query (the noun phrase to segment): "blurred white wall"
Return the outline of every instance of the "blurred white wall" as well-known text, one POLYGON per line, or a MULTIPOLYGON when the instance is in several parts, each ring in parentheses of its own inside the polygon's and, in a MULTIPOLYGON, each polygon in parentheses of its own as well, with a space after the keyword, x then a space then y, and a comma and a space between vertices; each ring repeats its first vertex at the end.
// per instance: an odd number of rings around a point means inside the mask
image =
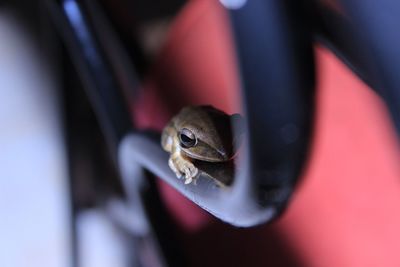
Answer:
MULTIPOLYGON (((63 267, 72 265, 70 246, 70 227, 67 166, 63 137, 60 105, 58 101, 56 84, 45 63, 33 45, 27 34, 11 13, 0 9, 0 267, 63 267)), ((83 267, 111 267, 127 266, 129 249, 106 217, 100 211, 93 209, 83 213, 78 217, 77 226, 80 255, 79 264, 83 267)))
POLYGON ((67 192, 66 163, 64 152, 59 109, 54 92, 54 86, 40 59, 27 35, 15 20, 11 13, 0 10, 0 267, 45 267, 49 266, 56 267, 70 266, 69 235, 69 221, 67 192))
POLYGON ((93 209, 85 212, 81 213, 78 219, 77 227, 79 244, 82 257, 78 260, 81 267, 124 267, 131 266, 129 260, 129 253, 132 253, 131 248, 124 238, 115 228, 107 217, 99 210, 93 209))

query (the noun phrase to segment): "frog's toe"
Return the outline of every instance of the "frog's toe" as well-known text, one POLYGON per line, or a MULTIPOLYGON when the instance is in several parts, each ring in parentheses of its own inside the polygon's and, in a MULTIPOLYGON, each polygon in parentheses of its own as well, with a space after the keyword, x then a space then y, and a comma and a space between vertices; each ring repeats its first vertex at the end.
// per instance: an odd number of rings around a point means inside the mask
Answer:
POLYGON ((185 169, 185 175, 186 179, 187 179, 185 183, 187 184, 191 182, 198 174, 198 169, 192 164, 188 164, 185 169))
POLYGON ((169 161, 169 165, 171 169, 175 172, 178 178, 184 177, 185 179, 185 183, 187 184, 191 182, 198 174, 198 169, 189 161, 176 157, 171 157, 169 161))
POLYGON ((192 176, 193 178, 197 176, 198 174, 198 170, 193 164, 191 169, 190 167, 191 178, 192 176))
POLYGON ((184 175, 186 179, 190 178, 191 174, 190 176, 190 169, 186 166, 182 166, 181 170, 184 175))
POLYGON ((168 162, 168 164, 171 170, 174 172, 178 179, 181 179, 183 175, 183 174, 176 166, 174 161, 170 158, 168 162))
POLYGON ((193 180, 193 178, 187 178, 184 183, 186 184, 190 184, 193 180))

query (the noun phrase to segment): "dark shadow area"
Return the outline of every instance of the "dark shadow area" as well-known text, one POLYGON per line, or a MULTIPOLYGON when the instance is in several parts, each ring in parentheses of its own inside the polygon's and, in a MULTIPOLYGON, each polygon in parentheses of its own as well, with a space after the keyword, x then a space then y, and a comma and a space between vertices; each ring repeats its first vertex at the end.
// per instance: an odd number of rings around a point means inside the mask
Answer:
POLYGON ((196 267, 205 266, 209 267, 218 266, 240 267, 244 266, 249 267, 267 266, 272 267, 286 266, 297 267, 301 267, 305 266, 297 254, 284 239, 279 233, 274 225, 264 225, 252 228, 236 228, 220 221, 214 220, 209 226, 195 233, 181 233, 181 239, 185 254, 190 261, 189 266, 196 267))

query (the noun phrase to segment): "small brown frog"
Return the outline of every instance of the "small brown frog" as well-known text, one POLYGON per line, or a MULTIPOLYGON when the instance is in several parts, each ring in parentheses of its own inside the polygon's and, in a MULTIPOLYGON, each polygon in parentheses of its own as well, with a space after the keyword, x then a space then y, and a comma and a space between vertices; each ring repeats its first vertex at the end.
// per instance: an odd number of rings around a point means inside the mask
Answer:
POLYGON ((237 142, 233 138, 232 124, 236 126, 240 124, 242 120, 241 115, 237 114, 229 115, 211 106, 191 106, 183 108, 176 116, 174 116, 164 129, 162 135, 161 142, 162 148, 171 154, 168 162, 169 166, 175 173, 178 178, 185 177, 185 184, 189 184, 199 175, 199 171, 192 162, 198 160, 213 163, 229 161, 235 154, 240 138, 236 138, 237 142))

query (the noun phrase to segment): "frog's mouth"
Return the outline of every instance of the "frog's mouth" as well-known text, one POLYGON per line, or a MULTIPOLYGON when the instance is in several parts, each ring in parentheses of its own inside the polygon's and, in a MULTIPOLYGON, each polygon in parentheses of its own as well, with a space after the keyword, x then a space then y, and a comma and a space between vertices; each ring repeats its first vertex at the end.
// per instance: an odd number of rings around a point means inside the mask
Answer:
POLYGON ((213 148, 208 145, 204 144, 200 145, 198 144, 197 146, 190 148, 182 148, 182 151, 189 157, 198 160, 210 162, 222 162, 230 160, 231 156, 229 154, 222 150, 213 148))

